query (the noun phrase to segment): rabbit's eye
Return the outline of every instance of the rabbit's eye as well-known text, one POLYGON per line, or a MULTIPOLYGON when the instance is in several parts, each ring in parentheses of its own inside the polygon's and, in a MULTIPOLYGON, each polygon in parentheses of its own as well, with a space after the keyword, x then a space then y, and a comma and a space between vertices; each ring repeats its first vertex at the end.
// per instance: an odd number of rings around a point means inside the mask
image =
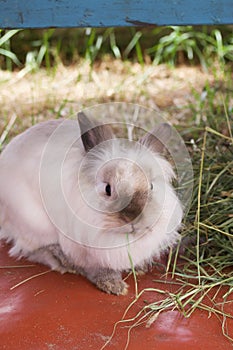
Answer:
POLYGON ((107 184, 105 188, 105 192, 107 196, 111 196, 111 188, 110 184, 107 184))
POLYGON ((153 187, 153 183, 151 183, 151 190, 153 190, 154 186, 153 187))

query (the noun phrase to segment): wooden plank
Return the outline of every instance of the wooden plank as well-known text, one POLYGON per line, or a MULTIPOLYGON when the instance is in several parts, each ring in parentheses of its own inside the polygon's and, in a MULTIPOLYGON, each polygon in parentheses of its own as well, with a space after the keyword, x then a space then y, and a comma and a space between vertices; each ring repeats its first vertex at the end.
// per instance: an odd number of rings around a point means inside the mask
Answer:
POLYGON ((129 26, 168 25, 228 24, 233 23, 233 0, 19 0, 0 0, 0 28, 35 28, 58 27, 100 27, 129 26))

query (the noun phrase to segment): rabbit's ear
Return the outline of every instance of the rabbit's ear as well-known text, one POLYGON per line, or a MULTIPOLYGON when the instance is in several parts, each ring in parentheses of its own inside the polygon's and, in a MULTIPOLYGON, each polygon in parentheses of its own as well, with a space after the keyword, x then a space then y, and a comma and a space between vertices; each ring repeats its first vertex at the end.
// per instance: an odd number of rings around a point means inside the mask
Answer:
POLYGON ((84 148, 86 152, 87 152, 97 145, 104 141, 106 141, 113 138, 114 137, 112 131, 111 127, 108 125, 95 125, 95 123, 89 120, 86 115, 82 112, 81 112, 79 113, 78 114, 78 120, 81 132, 81 136, 84 148))
POLYGON ((172 130, 171 131, 171 126, 167 123, 162 123, 158 125, 139 140, 139 142, 156 152, 161 153, 163 152, 169 139, 170 139, 172 130))

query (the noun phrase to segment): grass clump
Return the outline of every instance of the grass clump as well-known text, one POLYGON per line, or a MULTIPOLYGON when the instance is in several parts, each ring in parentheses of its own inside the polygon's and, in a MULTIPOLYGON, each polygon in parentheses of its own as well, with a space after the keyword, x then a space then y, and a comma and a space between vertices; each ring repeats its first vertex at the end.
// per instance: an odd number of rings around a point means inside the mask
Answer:
MULTIPOLYGON (((227 331, 226 318, 233 318, 233 312, 225 311, 225 306, 229 308, 228 298, 233 290, 233 136, 233 116, 228 114, 227 109, 223 105, 223 113, 210 118, 206 118, 204 123, 190 130, 190 134, 186 136, 193 163, 194 175, 194 189, 193 198, 190 210, 186 218, 183 233, 184 240, 188 238, 188 243, 180 261, 173 257, 168 259, 169 263, 167 267, 168 275, 181 285, 175 293, 171 293, 160 303, 151 303, 149 307, 150 311, 149 325, 156 319, 159 313, 168 309, 177 309, 186 317, 190 317, 197 307, 221 318, 223 334, 232 341, 233 334, 229 335, 227 331)), ((178 247, 175 255, 176 258, 180 247, 178 247)))
POLYGON ((142 64, 150 62, 158 63, 168 63, 172 66, 185 63, 200 64, 205 70, 216 60, 220 60, 223 64, 233 60, 233 39, 231 26, 217 26, 213 27, 201 26, 166 26, 168 27, 143 28, 90 28, 68 29, 60 29, 9 31, 0 30, 0 63, 1 68, 12 70, 12 68, 20 66, 24 67, 28 71, 36 71, 42 66, 47 68, 56 67, 59 62, 68 65, 76 63, 80 58, 84 58, 92 65, 107 55, 118 59, 136 61, 142 64), (2 49, 1 44, 5 44, 2 49))
MULTIPOLYGON (((228 334, 227 319, 233 319, 232 305, 233 299, 229 298, 233 290, 233 162, 232 118, 227 115, 221 117, 222 130, 216 130, 209 126, 204 127, 199 129, 197 138, 190 149, 192 156, 195 177, 193 199, 190 211, 186 219, 185 228, 182 233, 184 237, 189 237, 188 241, 196 244, 188 244, 180 260, 169 258, 168 276, 175 279, 163 281, 167 284, 178 283, 179 288, 173 293, 157 290, 158 294, 165 294, 161 301, 157 301, 146 306, 148 313, 147 326, 152 324, 162 311, 178 309, 185 317, 190 317, 197 308, 217 316, 221 321, 223 335, 233 342, 233 334, 228 334)), ((179 249, 177 246, 177 254, 179 249)))

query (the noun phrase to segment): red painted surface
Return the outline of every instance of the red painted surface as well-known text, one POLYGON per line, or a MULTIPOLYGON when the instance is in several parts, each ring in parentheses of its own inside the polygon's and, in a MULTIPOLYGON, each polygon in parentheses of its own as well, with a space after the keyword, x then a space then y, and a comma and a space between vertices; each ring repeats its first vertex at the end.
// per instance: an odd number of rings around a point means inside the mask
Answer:
MULTIPOLYGON (((27 261, 18 262, 8 257, 7 252, 9 247, 1 245, 0 251, 0 349, 19 350, 85 350, 89 349, 100 350, 112 332, 114 323, 120 320, 126 308, 134 299, 134 282, 132 276, 128 280, 130 290, 128 296, 118 296, 108 295, 98 290, 83 277, 70 274, 61 275, 55 272, 50 272, 28 281, 12 290, 11 288, 20 282, 33 275, 47 271, 46 267, 39 265, 33 267, 11 268, 2 268, 9 265, 27 265, 27 261)), ((177 311, 169 311, 161 314, 149 329, 142 325, 132 329, 128 350, 146 349, 173 350, 232 349, 232 345, 222 334, 220 321, 213 315, 208 318, 207 312, 195 311, 190 318, 186 319, 177 311)), ((124 349, 127 341, 128 328, 123 323, 118 326, 110 344, 106 346, 106 350, 115 349, 119 350, 124 349)), ((153 279, 158 279, 158 272, 153 271, 139 278, 139 289, 147 287, 173 289, 170 285, 166 285, 153 282, 153 279)), ((156 301, 158 297, 157 293, 148 293, 142 298, 151 301, 156 301)), ((133 316, 138 312, 144 303, 134 306, 129 315, 133 316)), ((233 329, 233 323, 229 323, 228 327, 233 329)))

